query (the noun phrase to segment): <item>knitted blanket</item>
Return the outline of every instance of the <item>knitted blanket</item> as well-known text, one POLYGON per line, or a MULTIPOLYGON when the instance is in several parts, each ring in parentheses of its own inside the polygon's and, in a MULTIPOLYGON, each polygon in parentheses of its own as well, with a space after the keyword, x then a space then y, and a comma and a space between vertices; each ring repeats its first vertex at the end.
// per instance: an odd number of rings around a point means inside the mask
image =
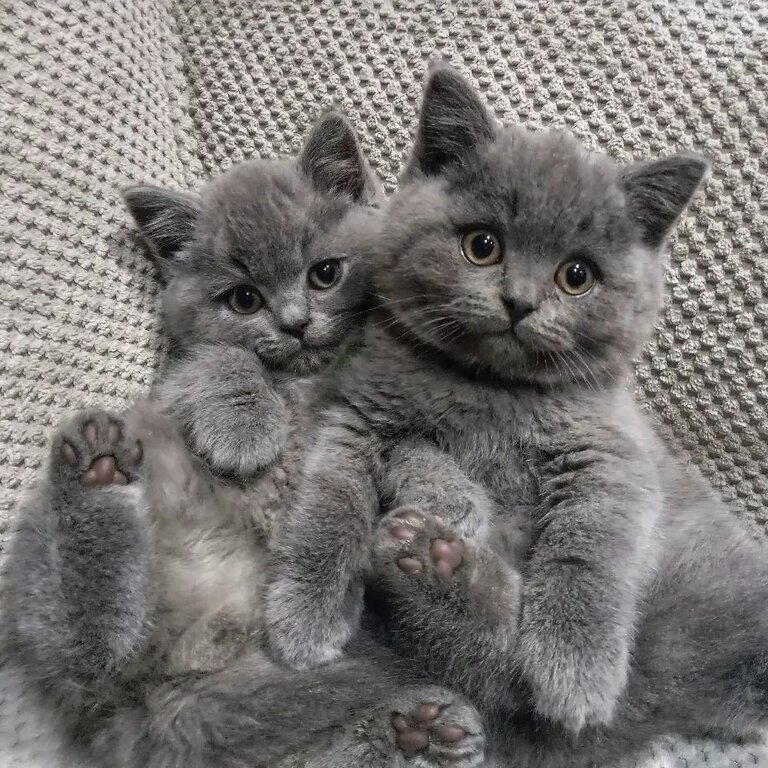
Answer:
MULTIPOLYGON (((637 392, 671 440, 698 463, 748 526, 760 534, 768 507, 768 344, 764 338, 768 304, 768 263, 762 254, 768 240, 768 0, 201 0, 3 0, 0 23, 0 553, 19 497, 44 462, 47 437, 64 412, 91 403, 117 408, 148 385, 159 357, 152 271, 127 224, 116 190, 138 180, 189 188, 242 158, 293 153, 310 122, 333 102, 356 123, 365 149, 390 189, 409 143, 427 61, 440 56, 465 70, 502 121, 567 128, 591 145, 624 160, 694 147, 714 160, 712 178, 672 242, 668 279, 670 299, 655 338, 637 363, 637 392)), ((72 762, 56 758, 55 741, 10 669, 0 675, 0 768, 71 768, 72 762)), ((647 766, 768 766, 766 750, 663 740, 648 757, 647 766)))

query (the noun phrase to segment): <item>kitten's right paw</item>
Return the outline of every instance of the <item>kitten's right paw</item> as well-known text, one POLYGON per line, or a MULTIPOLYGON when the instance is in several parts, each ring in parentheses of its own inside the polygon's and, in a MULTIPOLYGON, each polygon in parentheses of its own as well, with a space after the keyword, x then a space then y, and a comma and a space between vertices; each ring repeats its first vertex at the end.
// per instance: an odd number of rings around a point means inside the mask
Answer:
POLYGON ((206 462, 214 474, 230 477, 251 477, 277 460, 285 446, 289 417, 287 405, 265 376, 262 364, 253 352, 234 346, 205 344, 191 350, 188 357, 174 364, 155 388, 155 396, 161 410, 176 422, 193 452, 206 462))
POLYGON ((434 768, 448 764, 454 768, 473 768, 482 764, 485 746, 483 727, 479 714, 472 706, 465 703, 448 691, 440 689, 421 689, 401 698, 393 707, 391 713, 391 735, 398 750, 415 765, 434 768))
POLYGON ((205 407, 198 407, 193 411, 189 420, 188 438, 194 451, 207 462, 214 473, 230 477, 251 477, 277 460, 284 448, 287 437, 288 416, 285 404, 274 393, 260 392, 247 398, 242 394, 239 401, 236 397, 223 398, 219 402, 210 397, 205 400, 205 407))
POLYGON ((127 485, 138 475, 143 455, 141 443, 129 433, 122 418, 102 410, 92 410, 79 413, 64 423, 53 441, 51 465, 55 471, 66 476, 87 488, 94 488, 115 485, 127 485))
POLYGON ((290 666, 296 669, 306 669, 323 665, 337 659, 359 624, 362 607, 362 586, 352 590, 346 602, 340 601, 337 593, 329 593, 326 600, 302 581, 284 577, 275 579, 268 590, 266 602, 266 621, 270 646, 290 666))

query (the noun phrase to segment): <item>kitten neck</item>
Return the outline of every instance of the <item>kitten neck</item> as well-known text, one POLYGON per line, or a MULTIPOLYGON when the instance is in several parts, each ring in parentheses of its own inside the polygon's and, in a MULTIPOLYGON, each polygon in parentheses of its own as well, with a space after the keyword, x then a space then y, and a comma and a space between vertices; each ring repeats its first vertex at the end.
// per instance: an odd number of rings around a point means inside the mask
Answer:
POLYGON ((396 317, 389 308, 381 307, 372 312, 373 327, 379 329, 397 345, 404 347, 427 368, 447 371, 471 383, 495 389, 506 390, 523 388, 535 391, 543 391, 545 388, 534 382, 522 379, 503 377, 489 367, 478 364, 467 364, 457 360, 428 341, 419 337, 396 317))

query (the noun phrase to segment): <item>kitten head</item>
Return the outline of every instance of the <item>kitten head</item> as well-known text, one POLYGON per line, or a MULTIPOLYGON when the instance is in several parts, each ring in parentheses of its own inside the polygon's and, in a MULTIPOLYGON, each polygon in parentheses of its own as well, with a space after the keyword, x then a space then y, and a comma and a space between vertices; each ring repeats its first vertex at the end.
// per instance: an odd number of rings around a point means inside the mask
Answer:
POLYGON ((663 242, 706 173, 707 162, 691 153, 620 168, 607 157, 589 152, 570 136, 553 131, 536 133, 496 126, 475 91, 453 70, 442 66, 431 72, 426 86, 415 144, 398 191, 382 217, 377 248, 384 260, 377 272, 377 289, 385 306, 412 335, 461 364, 507 378, 545 383, 611 377, 623 372, 653 327, 663 295, 663 242))
POLYGON ((365 159, 350 124, 340 114, 328 113, 312 128, 298 159, 243 162, 210 183, 199 196, 148 186, 131 187, 124 192, 125 201, 160 270, 164 282, 163 307, 165 329, 173 346, 183 349, 200 342, 220 342, 248 347, 270 368, 301 374, 308 373, 331 361, 348 334, 358 322, 368 296, 368 266, 350 246, 347 228, 379 202, 379 186, 365 159))

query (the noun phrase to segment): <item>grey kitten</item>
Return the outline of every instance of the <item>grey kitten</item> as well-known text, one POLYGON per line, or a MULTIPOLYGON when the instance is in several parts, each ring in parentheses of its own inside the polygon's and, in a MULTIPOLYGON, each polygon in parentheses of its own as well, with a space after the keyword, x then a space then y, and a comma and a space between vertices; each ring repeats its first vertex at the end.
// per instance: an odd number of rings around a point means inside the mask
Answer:
MULTIPOLYGON (((165 284, 162 306, 169 351, 151 398, 122 416, 97 410, 81 413, 64 423, 54 438, 47 475, 22 510, 11 554, 6 613, 6 653, 19 666, 75 743, 101 761, 124 768, 307 765, 323 768, 397 766, 417 749, 427 766, 451 756, 460 768, 470 768, 482 759, 484 739, 476 711, 445 689, 425 685, 412 668, 361 635, 349 659, 319 672, 293 673, 274 664, 261 646, 262 588, 272 530, 291 499, 298 466, 326 388, 325 377, 359 325, 367 304, 369 267, 346 234, 379 200, 378 187, 346 119, 329 113, 313 128, 298 160, 243 163, 211 183, 199 197, 146 186, 127 190, 125 200, 158 264, 165 284)), ((432 449, 414 446, 399 460, 407 467, 432 449)))
POLYGON ((765 722, 768 709, 768 572, 765 548, 748 539, 701 478, 662 445, 625 388, 632 358, 651 333, 662 300, 664 240, 706 173, 706 161, 689 153, 624 167, 587 151, 566 134, 497 127, 471 87, 449 68, 437 68, 428 80, 415 146, 398 191, 381 214, 378 231, 360 233, 375 258, 380 306, 367 328, 364 350, 340 379, 340 403, 329 412, 314 449, 323 469, 306 474, 296 507, 274 547, 279 556, 266 601, 271 644, 295 667, 304 668, 336 658, 354 629, 363 580, 371 573, 375 605, 402 652, 423 662, 442 682, 464 692, 484 714, 495 757, 503 765, 548 766, 603 765, 661 733, 718 729, 741 735, 765 722), (404 438, 429 440, 491 497, 489 524, 468 532, 445 518, 438 504, 399 509, 386 472, 386 457, 404 438), (360 491, 375 481, 379 499, 363 506, 360 491))

